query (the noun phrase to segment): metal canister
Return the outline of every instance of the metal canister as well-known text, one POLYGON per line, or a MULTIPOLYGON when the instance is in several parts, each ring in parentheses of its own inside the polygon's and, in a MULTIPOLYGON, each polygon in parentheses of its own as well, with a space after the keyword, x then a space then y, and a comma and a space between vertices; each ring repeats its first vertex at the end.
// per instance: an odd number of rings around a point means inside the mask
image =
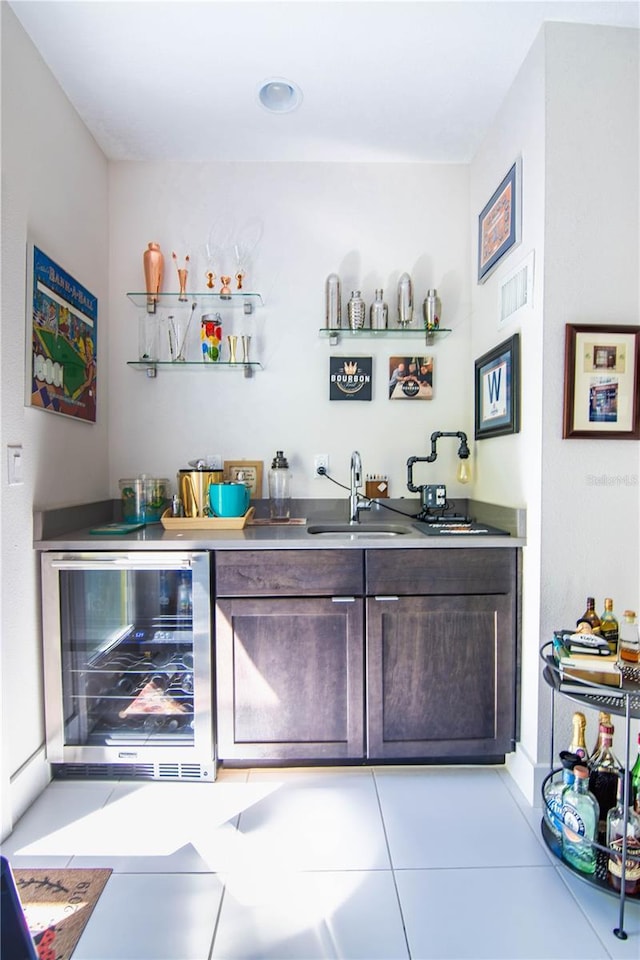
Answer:
POLYGON ((184 516, 192 518, 208 516, 209 507, 209 487, 211 483, 223 483, 223 471, 203 470, 179 470, 177 477, 179 494, 183 504, 184 516))
POLYGON ((423 303, 423 312, 425 324, 427 330, 433 330, 438 329, 440 324, 441 302, 436 289, 428 289, 426 298, 423 303))
POLYGON ((411 278, 408 273, 404 273, 400 278, 398 284, 398 322, 401 327, 409 326, 413 319, 413 291, 411 278))
POLYGON ((383 300, 383 289, 375 290, 375 298, 370 308, 370 320, 371 328, 379 330, 388 328, 388 309, 387 305, 383 300))
POLYGON ((341 286, 339 276, 333 272, 327 277, 325 285, 325 305, 326 309, 325 318, 325 324, 328 329, 335 329, 341 327, 341 286))

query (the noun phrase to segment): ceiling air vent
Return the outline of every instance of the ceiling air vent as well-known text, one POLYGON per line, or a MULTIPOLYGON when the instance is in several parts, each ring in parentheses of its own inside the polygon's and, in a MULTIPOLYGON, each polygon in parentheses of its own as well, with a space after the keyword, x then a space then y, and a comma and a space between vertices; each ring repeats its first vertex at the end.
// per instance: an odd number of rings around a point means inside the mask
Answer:
POLYGON ((499 316, 498 321, 500 326, 513 321, 521 311, 532 306, 533 286, 534 252, 532 252, 529 256, 500 281, 499 302, 499 316))

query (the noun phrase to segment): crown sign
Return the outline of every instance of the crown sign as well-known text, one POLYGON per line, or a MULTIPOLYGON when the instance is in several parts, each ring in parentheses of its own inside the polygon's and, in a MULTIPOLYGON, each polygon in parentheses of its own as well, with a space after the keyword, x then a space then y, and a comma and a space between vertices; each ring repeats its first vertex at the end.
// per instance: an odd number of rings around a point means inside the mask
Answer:
POLYGON ((345 374, 350 375, 355 375, 357 372, 358 366, 356 361, 349 362, 345 360, 344 366, 344 370, 345 374))

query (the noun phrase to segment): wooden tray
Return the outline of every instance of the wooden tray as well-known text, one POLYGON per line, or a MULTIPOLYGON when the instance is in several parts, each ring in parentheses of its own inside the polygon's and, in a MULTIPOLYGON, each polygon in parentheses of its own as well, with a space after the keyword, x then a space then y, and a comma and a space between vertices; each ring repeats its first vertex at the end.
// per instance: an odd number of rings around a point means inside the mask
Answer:
POLYGON ((239 517, 200 517, 192 518, 172 517, 170 508, 167 508, 161 518, 161 523, 165 529, 176 530, 194 530, 198 529, 209 530, 242 530, 253 515, 255 508, 251 506, 243 516, 239 517))

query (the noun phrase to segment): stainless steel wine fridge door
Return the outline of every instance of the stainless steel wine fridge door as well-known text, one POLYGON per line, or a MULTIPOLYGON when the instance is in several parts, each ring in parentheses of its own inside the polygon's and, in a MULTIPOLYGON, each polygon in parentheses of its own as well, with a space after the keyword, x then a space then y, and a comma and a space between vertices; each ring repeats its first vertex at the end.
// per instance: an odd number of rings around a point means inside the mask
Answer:
POLYGON ((54 764, 106 764, 139 769, 141 776, 198 779, 216 779, 212 706, 210 566, 208 552, 144 552, 124 553, 42 553, 43 618, 47 759, 54 764))

